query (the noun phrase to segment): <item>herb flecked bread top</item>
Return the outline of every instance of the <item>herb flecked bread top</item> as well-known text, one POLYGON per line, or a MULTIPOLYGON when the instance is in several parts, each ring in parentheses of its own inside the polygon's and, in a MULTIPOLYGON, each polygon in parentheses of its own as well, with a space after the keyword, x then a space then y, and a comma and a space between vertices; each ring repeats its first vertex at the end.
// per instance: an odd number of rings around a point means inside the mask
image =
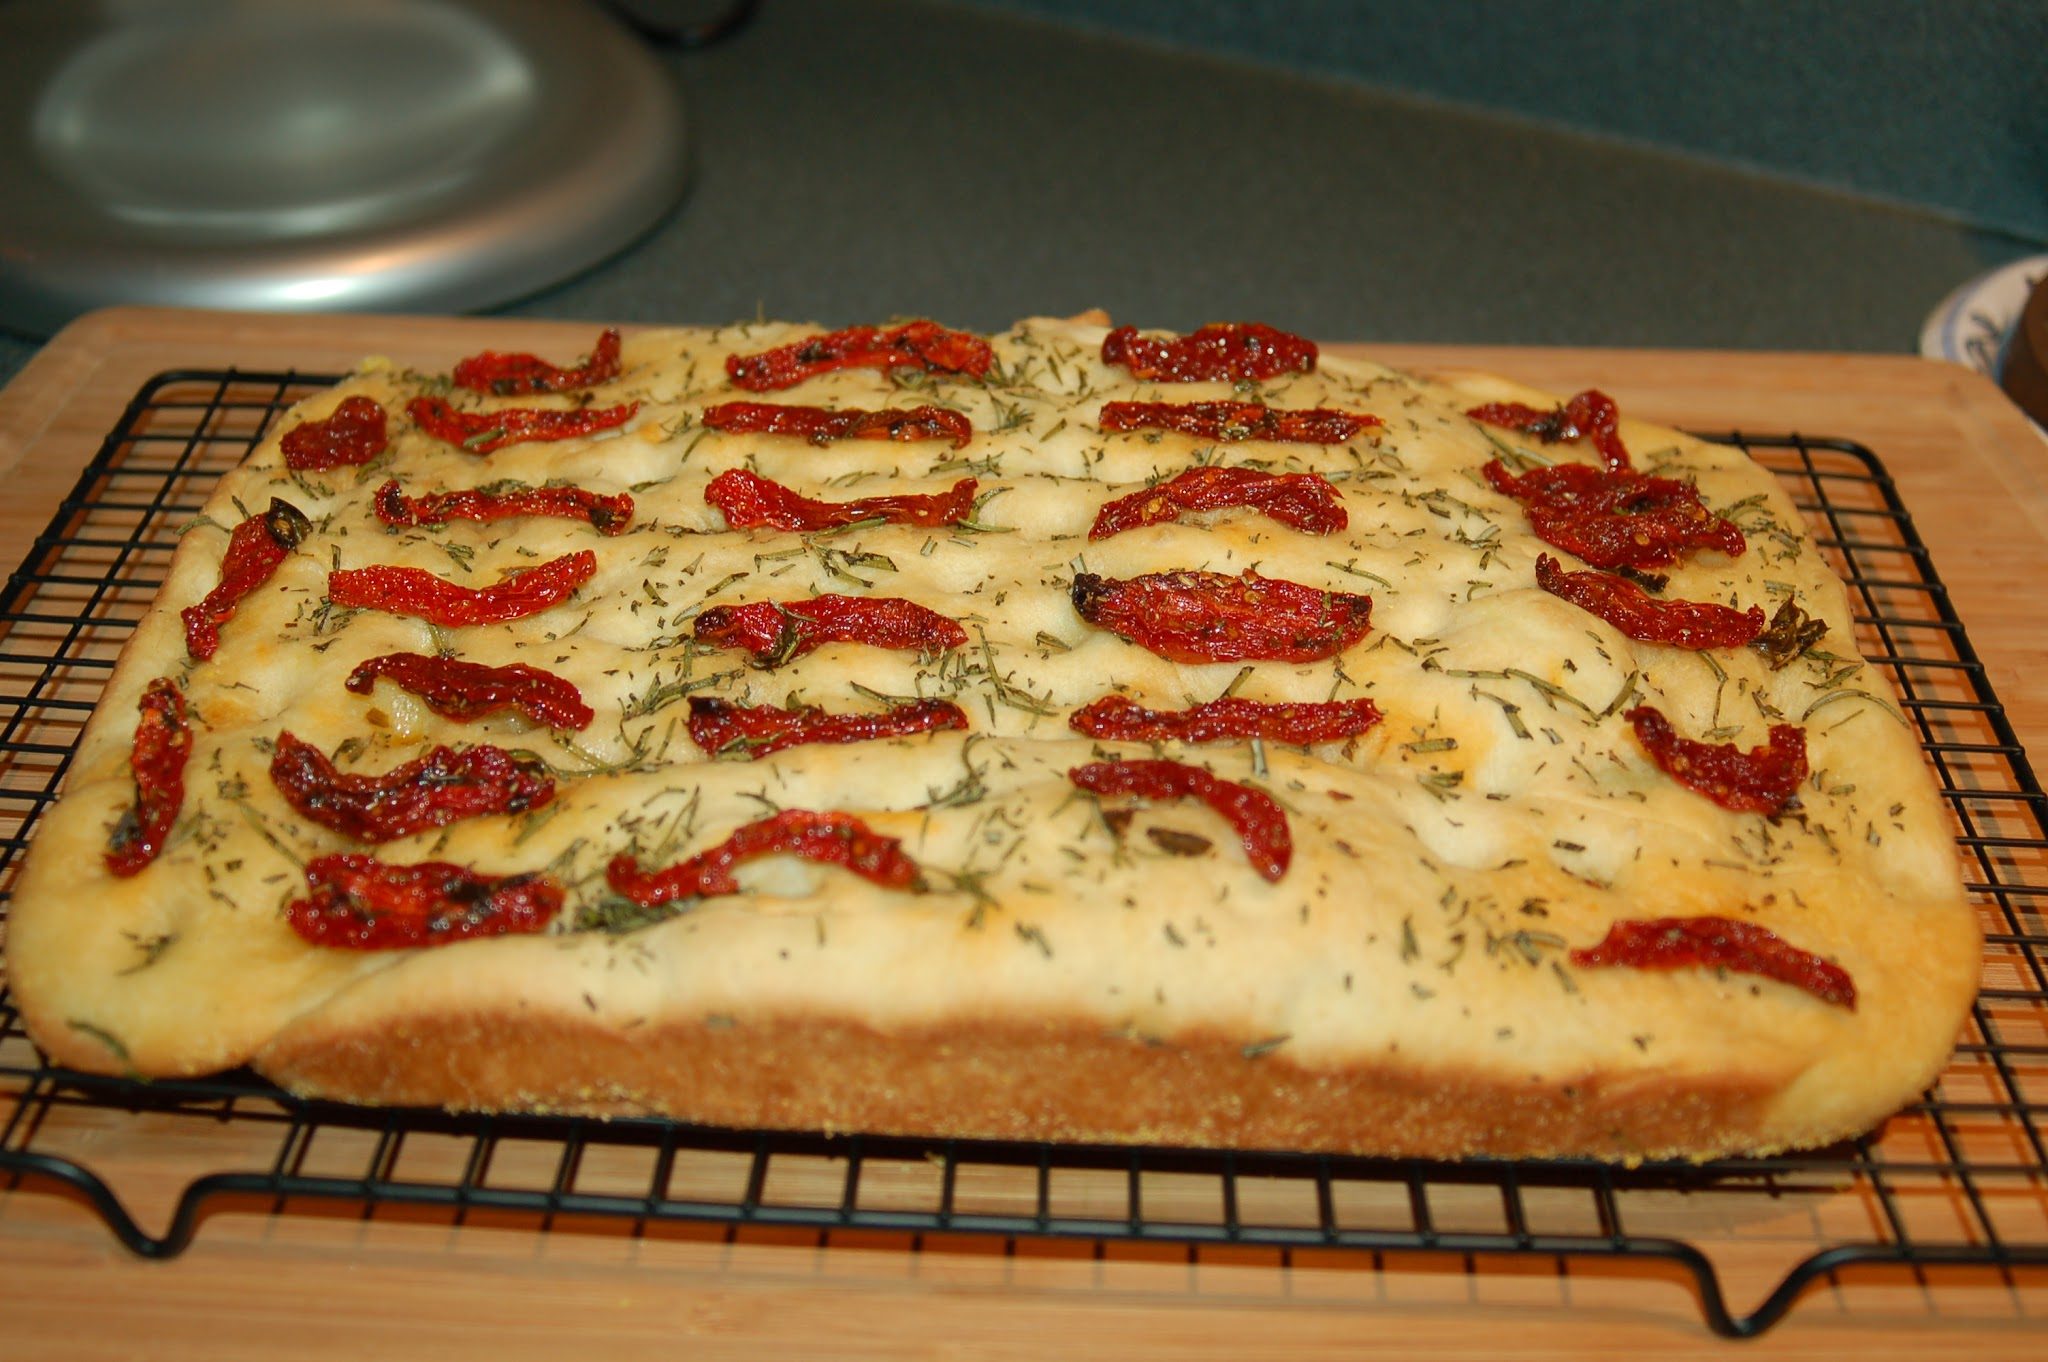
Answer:
POLYGON ((11 986, 36 1039, 57 1062, 104 1071, 183 1075, 251 1063, 294 1089, 362 1101, 671 1115, 747 1125, 1409 1152, 1698 1157, 1821 1142, 1865 1129, 1913 1097, 1941 1066, 1975 987, 1979 951, 1943 809, 1883 680, 1857 656, 1845 594, 1775 480, 1741 453, 1622 417, 1618 432, 1640 472, 1683 481, 1744 536, 1746 552, 1693 551, 1661 570, 1663 598, 1776 612, 1789 601, 1827 631, 1802 649, 1684 648, 1637 640, 1536 583, 1540 555, 1579 569, 1482 470, 1602 462, 1588 439, 1551 442, 1465 415, 1479 404, 1557 402, 1492 377, 1433 382, 1327 355, 1312 371, 1238 382, 1151 382, 1102 360, 1103 324, 1037 319, 995 337, 987 375, 844 367, 766 395, 737 390, 725 364, 817 333, 780 322, 630 335, 617 376, 580 391, 499 397, 375 362, 297 409, 213 494, 119 665, 23 870, 8 925, 11 986), (1334 598, 1370 597, 1369 630, 1319 661, 1172 661, 1077 612, 1076 580, 1248 571, 1334 598), (312 945, 286 919, 312 861, 341 851, 552 880, 564 901, 543 931, 386 951, 312 945), (489 743, 552 779, 552 799, 367 846, 302 816, 270 776, 286 732, 358 775, 489 743), (645 906, 607 883, 614 857, 659 869, 786 809, 847 813, 916 862, 910 889, 783 854, 742 864, 738 892, 645 906), (923 650, 837 642, 767 660, 698 637, 707 610, 829 596, 901 598, 958 624, 964 644, 923 650), (1227 696, 1262 702, 1372 701, 1380 722, 1343 742, 1111 742, 1076 733, 1069 716, 1107 695, 1175 711, 1227 696), (451 627, 331 599, 332 572, 409 565, 466 587, 589 550, 595 571, 560 604, 506 623, 451 627), (343 683, 364 660, 398 652, 542 669, 571 683, 596 717, 581 730, 543 728, 514 711, 458 722, 386 679, 358 694, 343 683), (1689 918, 1747 923, 1853 979, 1853 1006, 1727 962, 1661 969, 1574 961, 1622 922, 1689 918), (1337 496, 1345 527, 1311 534, 1241 505, 1089 538, 1101 506, 1202 465, 1319 475, 1337 496), (1802 734, 1809 773, 1778 815, 1724 809, 1653 762, 1625 716, 1649 705, 1689 739, 1751 751, 1786 724, 1802 734), (705 752, 688 733, 693 700, 873 715, 921 699, 957 704, 966 726, 854 743, 705 752), (103 853, 138 796, 130 765, 141 696, 156 677, 180 688, 192 733, 183 800, 160 855, 132 877, 110 875, 103 853), (935 528, 865 521, 818 532, 731 528, 705 489, 737 468, 824 502, 975 487, 969 516, 935 528), (1292 859, 1277 879, 1262 875, 1224 815, 1198 799, 1127 799, 1078 789, 1069 772, 1115 759, 1179 761, 1268 796, 1284 814, 1292 859), (1106 401, 1237 402, 1371 414, 1379 422, 1329 445, 1101 429, 1106 401), (626 528, 544 516, 394 529, 372 503, 390 478, 409 494, 558 485, 632 497, 626 528), (932 406, 967 418, 971 439, 831 440, 707 429, 706 408, 740 399, 876 410, 932 406), (215 654, 193 660, 178 615, 217 587, 232 529, 278 497, 303 513, 307 531, 222 625, 215 654), (610 430, 471 453, 406 417, 420 396, 467 411, 633 409, 610 430), (390 446, 364 466, 292 472, 277 437, 360 394, 389 413, 390 446))

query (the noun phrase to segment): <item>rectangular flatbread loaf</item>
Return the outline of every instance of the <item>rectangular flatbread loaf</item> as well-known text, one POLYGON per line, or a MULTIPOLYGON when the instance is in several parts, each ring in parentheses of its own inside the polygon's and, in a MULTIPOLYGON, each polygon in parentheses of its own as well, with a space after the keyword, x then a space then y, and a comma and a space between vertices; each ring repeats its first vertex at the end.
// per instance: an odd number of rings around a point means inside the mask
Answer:
POLYGON ((605 337, 584 364, 487 354, 432 375, 375 362, 297 407, 213 493, 117 667, 24 864, 8 925, 7 970, 26 1024, 53 1062, 95 1071, 188 1076, 248 1064, 295 1092, 367 1103, 668 1117, 752 1127, 1401 1154, 1703 1158, 1825 1143, 1866 1130, 1915 1097, 1942 1067, 1976 987, 1981 949, 1943 808, 1885 683, 1857 657, 1846 595, 1775 479, 1741 452, 1485 377, 1421 380, 1246 324, 1171 336, 1040 318, 985 339, 922 324, 836 333, 778 322, 605 337))

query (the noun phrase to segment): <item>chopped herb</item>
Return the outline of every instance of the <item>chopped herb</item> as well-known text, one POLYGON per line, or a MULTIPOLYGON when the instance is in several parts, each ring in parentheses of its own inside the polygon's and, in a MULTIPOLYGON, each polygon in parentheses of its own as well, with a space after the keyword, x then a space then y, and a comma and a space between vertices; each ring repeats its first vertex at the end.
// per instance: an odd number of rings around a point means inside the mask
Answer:
POLYGON ((1787 599, 1778 608, 1767 627, 1749 646, 1763 656, 1772 671, 1779 670, 1812 648, 1829 631, 1826 622, 1809 616, 1791 599, 1787 599))
POLYGON ((69 1018, 66 1023, 69 1028, 97 1042, 110 1051, 121 1064, 133 1072, 132 1058, 126 1046, 116 1035, 94 1024, 81 1019, 69 1018))
POLYGON ((928 800, 920 807, 928 809, 966 806, 981 802, 990 793, 982 777, 987 767, 976 767, 970 759, 975 739, 971 738, 963 746, 960 754, 965 773, 960 781, 943 791, 936 787, 927 787, 928 800))
POLYGON ((1395 589, 1395 584, 1389 580, 1376 574, 1356 567, 1354 559, 1341 564, 1333 561, 1327 561, 1325 565, 1338 571, 1374 582, 1390 590, 1395 589))
POLYGON ((1621 710, 1630 698, 1635 695, 1640 672, 1632 669, 1617 694, 1600 713, 1600 718, 1607 718, 1621 710))
POLYGON ((703 599, 707 600, 729 587, 749 576, 749 572, 737 571, 727 575, 709 588, 703 594, 703 599))
POLYGON ((993 647, 988 641, 985 631, 977 623, 976 628, 986 668, 986 674, 994 692, 994 698, 1001 703, 1038 715, 1049 716, 1059 714, 1059 708, 1051 703, 1050 690, 1044 698, 1037 697, 1009 682, 1000 672, 993 647))
POLYGON ((625 719, 641 718, 654 713, 695 692, 715 686, 741 676, 744 672, 736 670, 685 680, 680 677, 670 682, 652 681, 645 691, 628 697, 622 706, 621 717, 625 719))
POLYGON ((1147 838, 1167 854, 1182 857, 1192 857, 1204 855, 1213 849, 1213 844, 1208 838, 1192 833, 1164 827, 1147 827, 1146 832, 1147 838))
POLYGON ((1818 698, 1801 714, 1799 722, 1803 723, 1819 710, 1839 700, 1853 696, 1865 699, 1878 706, 1904 726, 1907 721, 1890 703, 1868 691, 1856 688, 1845 688, 1832 691, 1818 698))
POLYGON ((690 905, 688 901, 674 901, 651 907, 642 906, 621 895, 606 893, 579 908, 572 929, 581 932, 600 932, 617 935, 635 932, 678 916, 687 910, 690 905))
MULTIPOLYGON (((178 939, 176 933, 165 932, 145 937, 138 937, 128 933, 124 933, 140 953, 141 957, 137 963, 119 972, 123 975, 133 974, 155 964, 169 947, 178 939)), ((236 862, 229 867, 240 864, 236 862)))
POLYGON ((1533 932, 1528 928, 1517 928, 1505 936, 1487 941, 1487 950, 1493 950, 1496 944, 1509 947, 1531 965, 1542 965, 1542 951, 1547 950, 1563 950, 1569 942, 1554 932, 1533 932))
POLYGON ((1515 668, 1506 668, 1503 673, 1506 677, 1523 681, 1533 687, 1555 706, 1555 701, 1561 700, 1591 716, 1596 714, 1589 706, 1561 687, 1531 673, 1515 668))
POLYGON ((1253 1060, 1272 1052, 1290 1041, 1292 1034, 1281 1034, 1260 1041, 1245 1045, 1242 1049, 1243 1058, 1253 1060))
POLYGON ((1501 707, 1505 719, 1517 738, 1523 740, 1530 740, 1531 734, 1520 717, 1520 706, 1504 698, 1479 689, 1475 685, 1470 693, 1475 697, 1488 699, 1501 707))

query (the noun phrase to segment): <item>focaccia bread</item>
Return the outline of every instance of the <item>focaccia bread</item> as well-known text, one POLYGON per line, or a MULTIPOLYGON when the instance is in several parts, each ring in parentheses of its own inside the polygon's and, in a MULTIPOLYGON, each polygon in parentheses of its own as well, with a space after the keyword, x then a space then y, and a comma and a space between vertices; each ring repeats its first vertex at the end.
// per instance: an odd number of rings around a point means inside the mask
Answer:
MULTIPOLYGON (((1857 658, 1846 596, 1774 478, 1740 452, 1478 376, 1435 381, 1234 336, 1265 376, 1177 380, 1102 323, 1032 319, 995 338, 986 368, 931 349, 869 364, 810 327, 766 323, 629 336, 616 373, 487 360, 470 386, 376 362, 297 408, 213 494, 121 660, 23 867, 7 928, 13 998, 52 1060, 92 1071, 182 1076, 249 1064, 294 1091, 369 1103, 668 1116, 744 1126, 1433 1155, 1709 1156, 1820 1144, 1865 1130, 1913 1098, 1941 1068, 1975 989, 1981 948, 1942 806, 1884 681, 1857 658), (1625 561, 1599 587, 1771 617, 1756 643, 1698 647, 1635 638, 1536 577, 1588 569, 1505 488, 1533 468, 1632 468, 1695 486, 1712 533, 1654 570, 1625 561), (421 945, 366 949, 308 938, 308 867, 343 852, 537 880, 561 893, 512 931, 509 914, 444 912, 421 945), (374 844, 324 825, 286 799, 276 768, 317 748, 348 779, 486 746, 548 792, 374 844), (904 875, 773 852, 744 860, 728 890, 636 901, 617 867, 652 875, 790 809, 856 818, 904 875), (572 685, 592 716, 581 729, 514 710, 458 721, 386 676, 344 684, 365 660, 399 654, 538 669, 572 685), (503 623, 431 624, 332 575, 407 565, 468 588, 588 551, 595 570, 560 603, 503 623), (1222 699, 1347 710, 1354 730, 1329 741, 1088 737, 1071 717, 1109 695, 1176 712, 1222 699), (972 496, 972 510, 929 527, 864 518, 829 530, 733 529, 706 489, 734 469, 826 502, 902 494, 972 496), (869 716, 937 700, 958 707, 931 730, 836 744, 692 739, 725 705, 869 716), (391 526, 375 509, 388 480, 406 495, 570 487, 632 498, 632 511, 391 526), (1125 502, 1133 527, 1090 538, 1103 507, 1203 466, 1306 475, 1322 519, 1262 503, 1203 510, 1125 502), (236 600, 202 660, 181 617, 219 587, 232 532, 278 499, 301 514, 277 565, 236 600), (803 650, 792 615, 817 596, 905 600, 956 628, 887 647, 879 632, 803 650), (382 408, 389 444, 362 465, 289 469, 279 437, 324 431, 347 397, 382 408), (806 435, 707 426, 707 410, 738 400, 940 415, 806 435), (138 720, 190 741, 181 798, 152 858, 136 767, 138 720), (1269 412, 1318 411, 1304 437, 1243 407, 1189 428, 1103 429, 1110 402, 1263 404, 1269 412), (1112 762, 1172 762, 1216 777, 1217 802, 1118 792, 1112 762), (1797 788, 1740 808, 1748 763, 1780 729, 1805 747, 1797 788), (1640 735, 1646 709, 1716 754, 1684 784, 1640 735), (1293 582, 1224 624, 1189 586, 1293 582), (777 601, 757 657, 705 625, 777 601), (1680 942, 1685 919, 1766 947, 1764 964, 1680 942), (512 408, 567 413, 571 438, 523 439, 512 408), (437 437, 423 411, 493 414, 437 437), (1626 923, 1644 923, 1633 954, 1599 949, 1626 923), (183 724, 162 724, 166 679, 186 706, 183 724), (1278 660, 1237 646, 1263 634, 1278 660)), ((324 918, 389 928, 351 899, 324 918)))

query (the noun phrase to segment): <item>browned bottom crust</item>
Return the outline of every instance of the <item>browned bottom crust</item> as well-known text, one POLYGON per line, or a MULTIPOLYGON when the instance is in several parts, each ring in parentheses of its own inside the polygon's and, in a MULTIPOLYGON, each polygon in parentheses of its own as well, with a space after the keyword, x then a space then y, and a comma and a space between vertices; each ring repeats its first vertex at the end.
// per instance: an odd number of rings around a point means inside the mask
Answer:
POLYGON ((469 1015, 416 1019, 375 1034, 288 1034, 258 1057, 258 1068, 299 1094, 381 1104, 614 1116, 651 1114, 710 1124, 792 1130, 1447 1157, 1588 1155, 1626 1161, 1673 1156, 1699 1158, 1784 1144, 1760 1131, 1772 1081, 1687 1081, 1668 1076, 1594 1077, 1573 1084, 1514 1083, 1486 1075, 1429 1073, 1394 1062, 1323 1073, 1223 1042, 1160 1044, 1065 1024, 982 1025, 891 1035, 828 1020, 675 1027, 623 1036, 599 1027, 513 1017, 469 1015))

